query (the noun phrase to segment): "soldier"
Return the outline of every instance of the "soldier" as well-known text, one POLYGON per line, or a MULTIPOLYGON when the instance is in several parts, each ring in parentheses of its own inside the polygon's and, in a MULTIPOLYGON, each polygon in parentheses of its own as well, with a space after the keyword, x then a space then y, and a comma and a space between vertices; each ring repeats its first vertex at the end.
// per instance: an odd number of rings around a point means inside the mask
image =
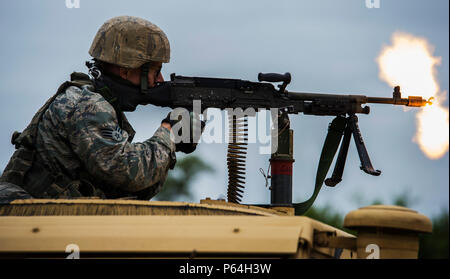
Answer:
POLYGON ((20 198, 62 198, 85 197, 114 198, 131 197, 148 200, 159 192, 167 176, 169 169, 173 169, 176 161, 175 151, 191 152, 195 150, 196 144, 182 143, 175 145, 171 128, 171 122, 167 117, 151 138, 141 143, 131 143, 135 132, 125 116, 124 111, 134 111, 137 105, 145 103, 145 94, 165 94, 165 87, 156 83, 164 81, 161 72, 162 63, 168 63, 170 58, 170 48, 168 39, 159 27, 141 18, 126 16, 119 16, 106 21, 96 34, 89 52, 94 61, 86 63, 92 78, 82 73, 72 73, 71 80, 61 85, 56 94, 39 110, 23 133, 14 132, 12 139, 16 149, 0 179, 0 202, 8 202, 20 198))

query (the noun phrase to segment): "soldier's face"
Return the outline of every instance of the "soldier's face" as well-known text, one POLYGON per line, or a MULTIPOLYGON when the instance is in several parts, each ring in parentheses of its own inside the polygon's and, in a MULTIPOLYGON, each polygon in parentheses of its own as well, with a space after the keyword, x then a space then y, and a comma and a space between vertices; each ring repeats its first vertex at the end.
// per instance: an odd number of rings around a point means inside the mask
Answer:
MULTIPOLYGON (((158 63, 155 62, 150 66, 148 76, 148 87, 151 88, 156 86, 156 83, 165 81, 161 73, 162 63, 158 62, 158 63)), ((136 69, 127 69, 121 68, 120 75, 123 79, 125 79, 138 86, 140 85, 141 70, 140 68, 136 69)))
POLYGON ((164 80, 164 79, 161 72, 162 67, 162 63, 158 63, 151 65, 149 69, 148 80, 148 84, 149 88, 156 86, 156 83, 163 82, 164 80))

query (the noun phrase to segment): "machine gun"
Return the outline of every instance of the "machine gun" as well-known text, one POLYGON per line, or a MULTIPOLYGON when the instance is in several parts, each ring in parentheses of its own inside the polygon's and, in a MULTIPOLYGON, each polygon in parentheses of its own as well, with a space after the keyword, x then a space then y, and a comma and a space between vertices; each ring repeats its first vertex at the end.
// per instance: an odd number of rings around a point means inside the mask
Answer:
MULTIPOLYGON (((369 103, 389 104, 416 107, 421 107, 431 103, 433 99, 426 100, 421 97, 413 96, 402 98, 399 86, 395 87, 392 98, 369 97, 362 95, 347 95, 287 92, 286 87, 291 81, 290 73, 281 74, 269 73, 259 73, 258 78, 259 82, 254 82, 237 79, 194 77, 179 76, 173 73, 170 81, 164 82, 161 86, 166 87, 165 94, 153 94, 147 98, 149 103, 159 106, 192 110, 194 101, 200 100, 202 109, 212 108, 227 109, 269 109, 278 108, 278 118, 278 149, 272 152, 270 161, 271 175, 264 176, 271 179, 271 206, 294 206, 296 215, 301 215, 311 206, 320 190, 324 180, 326 185, 333 187, 341 181, 349 146, 350 139, 353 135, 361 163, 361 169, 368 174, 376 176, 380 175, 382 171, 374 169, 371 162, 358 126, 358 118, 356 114, 369 114, 371 108, 362 105, 369 103), (311 198, 305 202, 292 204, 292 195, 293 132, 290 128, 289 114, 298 114, 299 112, 308 115, 335 116, 334 120, 330 123, 317 170, 315 190, 311 198), (340 143, 341 146, 332 176, 325 180, 326 176, 340 143), (281 82, 277 90, 272 82, 281 82)), ((229 181, 228 186, 228 201, 239 203, 242 197, 245 180, 245 158, 248 132, 247 117, 229 116, 230 132, 227 160, 229 181)))

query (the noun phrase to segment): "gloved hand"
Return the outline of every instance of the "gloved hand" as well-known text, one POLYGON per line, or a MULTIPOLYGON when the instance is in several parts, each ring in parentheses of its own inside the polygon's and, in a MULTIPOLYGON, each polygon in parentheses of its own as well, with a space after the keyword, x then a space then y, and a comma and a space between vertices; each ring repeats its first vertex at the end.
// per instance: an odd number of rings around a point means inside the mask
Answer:
MULTIPOLYGON (((190 125, 190 137, 189 142, 184 142, 182 141, 178 143, 176 143, 176 152, 180 151, 184 153, 189 154, 196 150, 197 143, 194 142, 193 137, 193 130, 196 125, 198 125, 198 121, 200 121, 200 128, 201 128, 199 137, 203 132, 206 124, 204 121, 200 120, 198 116, 195 116, 191 111, 189 115, 190 117, 189 121, 190 121, 189 127, 190 125)), ((161 123, 169 123, 173 129, 173 127, 176 124, 181 120, 181 116, 180 115, 178 120, 172 120, 170 117, 170 112, 165 119, 163 119, 161 123)), ((183 134, 182 128, 181 127, 178 131, 178 135, 180 138, 183 134)))

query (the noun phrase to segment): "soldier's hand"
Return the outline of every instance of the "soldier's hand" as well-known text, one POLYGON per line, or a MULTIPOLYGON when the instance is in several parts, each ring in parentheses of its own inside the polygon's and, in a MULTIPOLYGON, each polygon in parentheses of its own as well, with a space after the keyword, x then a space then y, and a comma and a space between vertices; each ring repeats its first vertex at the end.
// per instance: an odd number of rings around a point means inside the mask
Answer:
POLYGON ((177 144, 176 145, 176 152, 182 152, 186 154, 189 154, 196 150, 197 144, 198 143, 185 143, 181 142, 177 144))
MULTIPOLYGON (((197 142, 201 134, 204 130, 206 124, 204 121, 200 120, 198 116, 195 116, 191 111, 189 116, 190 137, 188 142, 182 142, 176 143, 176 152, 181 152, 189 154, 196 150, 197 144, 193 138, 193 130, 200 127, 200 134, 196 133, 197 137, 197 142), (200 121, 200 126, 199 124, 200 121)), ((182 119, 180 118, 176 120, 172 120, 169 113, 166 118, 162 120, 162 125, 167 125, 172 127, 182 119)), ((184 134, 181 126, 177 132, 180 137, 184 134)))

